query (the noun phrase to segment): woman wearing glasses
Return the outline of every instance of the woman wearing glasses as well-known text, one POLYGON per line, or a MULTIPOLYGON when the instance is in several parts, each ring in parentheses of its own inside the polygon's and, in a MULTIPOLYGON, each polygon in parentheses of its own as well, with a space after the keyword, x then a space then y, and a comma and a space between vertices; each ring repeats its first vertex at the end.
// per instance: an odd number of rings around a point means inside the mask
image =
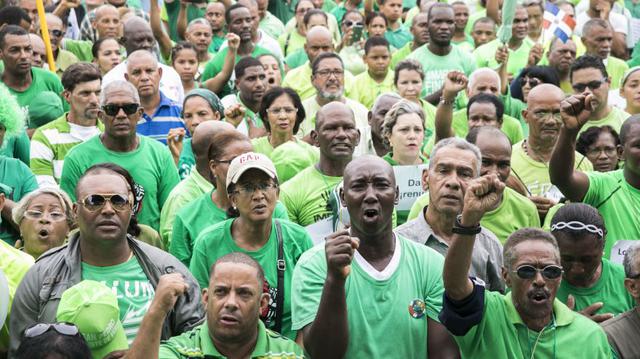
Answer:
POLYGON ((346 12, 341 23, 341 28, 342 38, 336 49, 336 51, 344 61, 345 69, 353 74, 354 76, 366 71, 366 66, 363 60, 365 35, 365 19, 359 10, 353 10, 346 12))
POLYGON ((610 126, 605 125, 600 127, 595 126, 588 129, 581 133, 576 143, 576 151, 586 157, 593 165, 594 170, 600 172, 607 172, 617 170, 619 166, 619 156, 618 149, 621 144, 618 133, 610 126))
POLYGON ((262 313, 268 327, 291 339, 296 339, 296 333, 291 330, 291 279, 295 265, 302 254, 312 246, 311 238, 304 228, 291 222, 275 219, 273 215, 279 195, 279 185, 275 167, 268 157, 262 154, 250 152, 238 157, 231 162, 225 185, 229 194, 229 199, 232 206, 229 213, 233 218, 209 227, 200 234, 194 247, 190 267, 191 271, 202 286, 207 287, 209 280, 209 269, 217 259, 231 252, 244 252, 260 263, 264 270, 266 279, 265 288, 272 297, 267 313, 262 313))

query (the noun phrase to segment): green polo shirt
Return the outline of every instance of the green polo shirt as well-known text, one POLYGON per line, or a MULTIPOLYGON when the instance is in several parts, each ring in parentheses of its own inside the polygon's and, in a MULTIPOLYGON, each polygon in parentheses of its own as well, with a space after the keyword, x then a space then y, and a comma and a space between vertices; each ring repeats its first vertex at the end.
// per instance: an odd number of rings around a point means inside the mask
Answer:
MULTIPOLYGON (((211 338, 206 320, 204 323, 193 329, 178 336, 173 337, 161 343, 159 353, 159 359, 214 358, 227 358, 218 352, 211 338)), ((293 341, 284 337, 273 331, 266 329, 262 321, 258 321, 258 330, 257 341, 254 349, 249 358, 291 359, 304 358, 304 351, 293 341)))
POLYGON ((350 93, 350 98, 362 104, 368 109, 372 108, 376 98, 382 93, 393 92, 395 88, 394 81, 394 71, 388 69, 386 76, 382 82, 377 82, 369 75, 368 70, 356 76, 352 85, 352 89, 350 93))
MULTIPOLYGON (((534 44, 527 36, 523 41, 520 47, 515 50, 509 49, 509 59, 507 69, 508 73, 515 75, 519 74, 520 71, 527 66, 528 61, 529 51, 534 44)), ((495 53, 499 47, 503 46, 499 39, 496 39, 481 46, 474 50, 473 54, 475 57, 478 68, 487 67, 494 69, 498 69, 499 65, 495 58, 495 53)))
POLYGON ((541 332, 532 331, 525 325, 514 305, 511 293, 504 295, 497 292, 484 291, 484 309, 482 319, 478 324, 474 326, 463 336, 453 336, 460 350, 462 358, 511 358, 515 359, 546 358, 583 358, 587 357, 591 359, 611 358, 611 351, 606 335, 599 325, 587 318, 569 309, 557 299, 553 303, 554 321, 541 332))

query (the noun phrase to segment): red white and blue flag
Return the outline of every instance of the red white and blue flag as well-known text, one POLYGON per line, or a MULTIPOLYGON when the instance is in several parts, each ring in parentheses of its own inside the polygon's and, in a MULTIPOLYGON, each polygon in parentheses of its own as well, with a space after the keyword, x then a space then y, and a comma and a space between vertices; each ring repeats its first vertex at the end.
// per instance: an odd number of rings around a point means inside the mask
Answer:
POLYGON ((543 23, 545 38, 550 39, 554 36, 562 40, 565 44, 571 37, 576 24, 574 19, 554 4, 547 2, 545 8, 543 23))

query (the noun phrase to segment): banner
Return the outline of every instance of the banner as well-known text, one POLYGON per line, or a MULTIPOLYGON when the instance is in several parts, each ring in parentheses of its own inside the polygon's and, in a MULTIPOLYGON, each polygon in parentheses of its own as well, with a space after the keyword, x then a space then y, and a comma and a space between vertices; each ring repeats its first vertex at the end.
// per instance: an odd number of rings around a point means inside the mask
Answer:
POLYGON ((422 188, 422 183, 421 179, 423 170, 429 165, 423 164, 421 165, 399 166, 393 167, 397 185, 399 189, 399 202, 395 209, 398 211, 409 211, 414 203, 424 192, 422 188))

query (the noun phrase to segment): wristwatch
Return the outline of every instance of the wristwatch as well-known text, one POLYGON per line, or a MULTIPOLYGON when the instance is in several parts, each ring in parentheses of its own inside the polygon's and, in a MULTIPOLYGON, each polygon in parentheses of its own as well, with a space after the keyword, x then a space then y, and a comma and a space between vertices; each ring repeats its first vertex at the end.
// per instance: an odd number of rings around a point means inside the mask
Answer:
POLYGON ((452 232, 456 234, 467 235, 476 235, 480 233, 481 232, 481 228, 480 224, 470 227, 464 226, 461 224, 462 216, 460 213, 456 218, 454 225, 452 229, 452 232))

